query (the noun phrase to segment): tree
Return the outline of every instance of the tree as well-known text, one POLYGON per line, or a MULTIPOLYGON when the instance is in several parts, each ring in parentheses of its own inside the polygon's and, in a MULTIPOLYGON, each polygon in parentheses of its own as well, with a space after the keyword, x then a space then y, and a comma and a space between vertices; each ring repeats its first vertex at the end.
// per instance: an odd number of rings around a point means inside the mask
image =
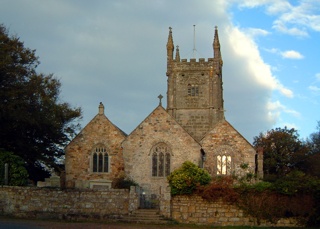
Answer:
POLYGON ((172 195, 185 194, 192 194, 198 186, 203 185, 205 185, 209 183, 211 179, 211 177, 209 173, 203 169, 200 168, 191 162, 187 161, 183 163, 181 167, 175 170, 167 177, 171 190, 172 195))
POLYGON ((73 108, 67 103, 61 102, 59 98, 61 83, 52 74, 46 75, 37 73, 36 69, 39 63, 38 57, 35 55, 35 51, 24 47, 24 44, 16 36, 10 36, 7 29, 2 25, 0 25, 0 128, 0 147, 19 156, 24 160, 31 179, 36 181, 41 180, 49 174, 47 168, 58 170, 62 167, 59 161, 64 155, 64 148, 77 131, 80 125, 75 122, 81 117, 81 108, 73 108))
POLYGON ((287 174, 291 171, 295 169, 301 170, 303 167, 303 162, 310 149, 303 143, 299 139, 298 131, 293 128, 289 129, 286 127, 284 128, 279 128, 273 129, 264 134, 265 133, 260 133, 259 136, 255 137, 253 143, 255 147, 262 147, 264 151, 264 171, 265 179, 276 179, 283 176, 287 174))
POLYGON ((310 135, 309 140, 308 138, 308 142, 310 145, 311 149, 311 153, 314 154, 320 153, 320 121, 318 121, 316 129, 317 129, 317 131, 311 134, 310 135))
POLYGON ((28 173, 25 167, 25 164, 22 158, 10 152, 7 152, 0 149, 0 184, 5 184, 5 164, 8 164, 8 185, 17 186, 22 186, 27 184, 28 180, 28 173))
POLYGON ((308 169, 310 169, 308 171, 311 175, 316 176, 319 178, 320 178, 320 121, 318 121, 317 127, 317 131, 311 134, 310 135, 309 139, 307 139, 307 144, 309 145, 310 151, 307 161, 306 161, 308 169))

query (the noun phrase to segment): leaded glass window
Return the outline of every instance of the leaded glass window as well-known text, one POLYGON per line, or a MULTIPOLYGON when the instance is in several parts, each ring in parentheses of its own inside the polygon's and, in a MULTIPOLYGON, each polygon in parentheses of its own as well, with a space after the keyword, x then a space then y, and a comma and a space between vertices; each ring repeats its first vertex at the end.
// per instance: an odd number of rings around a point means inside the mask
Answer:
POLYGON ((155 177, 164 177, 169 175, 170 174, 171 154, 168 146, 164 143, 160 143, 153 147, 152 152, 152 176, 155 177))
POLYGON ((95 147, 92 156, 92 172, 97 172, 102 173, 102 172, 106 173, 109 172, 109 156, 104 147, 95 147))
POLYGON ((217 158, 217 175, 230 175, 231 173, 232 164, 231 163, 231 156, 229 155, 218 155, 217 158))
POLYGON ((152 156, 152 176, 157 176, 158 172, 157 166, 158 164, 158 156, 156 152, 154 152, 152 156))

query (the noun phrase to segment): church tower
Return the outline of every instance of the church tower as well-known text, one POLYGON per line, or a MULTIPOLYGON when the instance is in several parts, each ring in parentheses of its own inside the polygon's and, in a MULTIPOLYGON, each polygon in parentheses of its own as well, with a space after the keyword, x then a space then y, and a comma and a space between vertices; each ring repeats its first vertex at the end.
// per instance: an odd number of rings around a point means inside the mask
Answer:
POLYGON ((213 42, 213 58, 209 58, 206 60, 203 58, 186 60, 188 59, 180 59, 179 46, 176 47, 176 54, 174 58, 174 46, 172 34, 172 28, 169 28, 169 33, 167 45, 167 70, 166 74, 168 78, 167 85, 167 112, 174 117, 177 121, 191 136, 199 142, 209 130, 212 129, 215 124, 224 119, 223 97, 222 76, 222 66, 223 64, 221 54, 217 26, 215 30, 213 42))

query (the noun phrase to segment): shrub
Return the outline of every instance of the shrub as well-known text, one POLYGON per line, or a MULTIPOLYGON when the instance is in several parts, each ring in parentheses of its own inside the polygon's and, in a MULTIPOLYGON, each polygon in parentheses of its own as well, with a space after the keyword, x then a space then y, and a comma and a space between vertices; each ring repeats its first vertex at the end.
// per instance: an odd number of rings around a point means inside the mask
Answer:
POLYGON ((210 201, 214 201, 220 199, 221 199, 227 202, 235 202, 239 199, 239 194, 237 193, 233 187, 233 178, 229 176, 225 176, 221 177, 217 177, 213 178, 209 185, 205 186, 199 186, 196 193, 202 197, 202 198, 207 200, 210 201))
POLYGON ((175 170, 167 177, 169 184, 171 188, 171 194, 173 195, 184 194, 191 194, 195 191, 197 187, 201 185, 205 185, 209 183, 211 179, 211 177, 208 172, 203 169, 200 168, 193 163, 189 161, 187 161, 183 163, 181 167, 175 170))
POLYGON ((15 155, 11 152, 0 150, 0 184, 4 184, 4 177, 5 163, 8 163, 8 185, 13 186, 22 186, 27 185, 28 181, 28 173, 25 167, 25 163, 22 158, 16 155, 15 155))
POLYGON ((112 188, 117 189, 130 189, 131 186, 138 186, 138 184, 133 180, 127 177, 122 175, 122 176, 119 177, 114 179, 112 183, 112 188))

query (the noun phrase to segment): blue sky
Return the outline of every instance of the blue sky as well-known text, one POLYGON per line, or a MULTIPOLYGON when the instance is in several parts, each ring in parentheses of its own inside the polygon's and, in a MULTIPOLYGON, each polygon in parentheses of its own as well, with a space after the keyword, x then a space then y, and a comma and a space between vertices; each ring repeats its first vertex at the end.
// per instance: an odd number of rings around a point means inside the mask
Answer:
POLYGON ((158 104, 158 94, 166 94, 166 45, 169 25, 173 28, 173 37, 175 45, 179 45, 181 58, 193 58, 193 25, 196 25, 196 58, 209 58, 213 56, 212 45, 214 26, 218 26, 223 60, 224 95, 226 118, 249 142, 253 142, 253 137, 272 128, 288 126, 299 130, 300 136, 304 138, 316 130, 317 121, 320 121, 320 69, 319 65, 320 33, 320 0, 291 1, 287 0, 196 0, 192 1, 164 0, 107 1, 101 0, 92 1, 76 0, 0 0, 0 21, 9 29, 11 34, 17 34, 27 47, 37 50, 41 63, 37 70, 47 74, 52 73, 62 81, 61 99, 75 106, 81 106, 83 110, 82 126, 86 125, 97 113, 99 102, 104 102, 106 114, 112 122, 129 134, 158 104))

